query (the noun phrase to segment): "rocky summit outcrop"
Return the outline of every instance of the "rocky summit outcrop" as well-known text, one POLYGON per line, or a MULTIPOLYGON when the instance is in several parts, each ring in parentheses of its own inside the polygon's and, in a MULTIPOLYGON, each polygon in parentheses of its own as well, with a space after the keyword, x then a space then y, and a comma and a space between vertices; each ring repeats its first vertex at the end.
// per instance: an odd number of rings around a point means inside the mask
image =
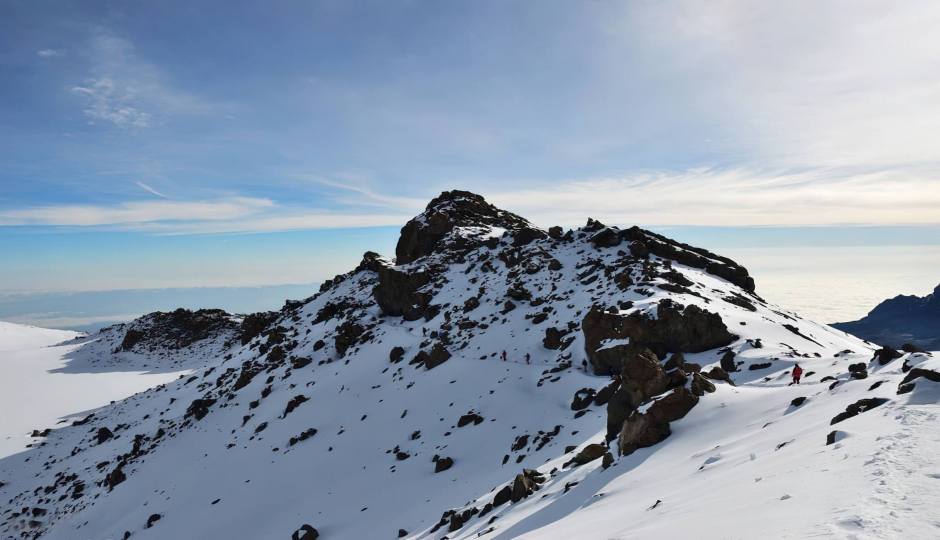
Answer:
POLYGON ((402 228, 400 237, 396 247, 396 263, 400 265, 410 263, 439 249, 446 248, 464 251, 475 247, 484 241, 483 237, 475 240, 470 236, 455 238, 451 246, 440 246, 441 241, 458 227, 490 227, 504 229, 514 237, 513 245, 524 245, 534 240, 547 237, 546 233, 536 228, 520 216, 500 209, 485 201, 483 197, 470 192, 455 190, 444 192, 427 205, 425 212, 411 220, 402 228))
POLYGON ((669 352, 693 353, 729 345, 734 339, 734 335, 729 332, 720 315, 705 310, 695 305, 685 307, 668 300, 660 302, 655 315, 647 312, 634 311, 624 315, 595 306, 583 319, 581 325, 585 341, 585 347, 596 374, 616 374, 620 372, 626 349, 615 343, 624 342, 650 349, 663 360, 669 352))
POLYGON ((181 308, 169 313, 157 312, 144 316, 125 326, 125 335, 119 347, 121 351, 166 349, 181 349, 200 341, 226 334, 234 334, 239 326, 234 317, 221 309, 204 309, 193 311, 181 308))

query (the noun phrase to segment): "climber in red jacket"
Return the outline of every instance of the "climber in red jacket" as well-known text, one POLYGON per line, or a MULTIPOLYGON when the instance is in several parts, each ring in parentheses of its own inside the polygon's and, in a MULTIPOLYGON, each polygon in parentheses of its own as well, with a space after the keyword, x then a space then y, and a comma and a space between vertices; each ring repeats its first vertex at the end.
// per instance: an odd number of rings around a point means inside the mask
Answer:
POLYGON ((800 364, 795 364, 792 374, 793 380, 791 384, 795 384, 800 385, 800 378, 804 370, 798 365, 800 364))
POLYGON ((507 354, 505 350, 503 350, 502 353, 502 360, 505 362, 507 359, 507 354))
POLYGON ((527 365, 528 364, 530 363, 530 354, 528 353, 526 353, 525 357, 527 365))

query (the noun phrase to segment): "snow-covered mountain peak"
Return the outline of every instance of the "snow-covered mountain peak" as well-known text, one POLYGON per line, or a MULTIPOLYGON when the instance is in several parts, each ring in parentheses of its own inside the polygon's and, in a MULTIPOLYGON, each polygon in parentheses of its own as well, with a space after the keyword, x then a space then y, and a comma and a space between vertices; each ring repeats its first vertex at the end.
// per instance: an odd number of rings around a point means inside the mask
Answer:
MULTIPOLYGON (((787 499, 763 524, 751 523, 730 536, 755 536, 780 523, 775 513, 808 515, 793 531, 796 537, 820 530, 832 515, 851 515, 866 479, 854 477, 851 491, 827 493, 829 512, 805 488, 815 484, 791 461, 799 459, 816 474, 836 469, 840 479, 878 445, 861 427, 884 411, 907 415, 908 399, 923 403, 931 394, 933 359, 925 354, 882 352, 856 338, 804 319, 760 299, 748 270, 729 259, 635 227, 623 230, 591 220, 578 230, 542 230, 468 192, 445 192, 403 228, 395 260, 368 252, 355 270, 330 280, 313 298, 287 304, 278 312, 249 315, 239 322, 222 313, 207 318, 219 332, 175 334, 162 345, 150 318, 130 324, 145 336, 132 346, 194 370, 180 379, 101 409, 79 424, 52 430, 42 448, 4 460, 0 469, 0 530, 18 537, 251 538, 315 538, 310 528, 323 538, 565 538, 658 537, 693 531, 702 538, 727 538, 729 525, 787 499), (802 386, 787 386, 797 365, 804 370, 802 386)), ((110 351, 125 343, 127 332, 113 335, 110 351)), ((100 350, 104 358, 129 354, 100 350)))

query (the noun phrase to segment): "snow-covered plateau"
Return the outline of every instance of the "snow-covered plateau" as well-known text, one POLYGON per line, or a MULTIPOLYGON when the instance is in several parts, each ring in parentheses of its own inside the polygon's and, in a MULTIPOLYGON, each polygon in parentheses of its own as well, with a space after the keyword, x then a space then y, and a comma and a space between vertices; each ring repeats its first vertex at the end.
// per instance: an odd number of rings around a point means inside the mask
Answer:
POLYGON ((358 268, 328 282, 311 299, 287 302, 281 311, 238 316, 215 310, 159 312, 88 335, 0 325, 0 451, 0 532, 5 538, 94 539, 567 539, 940 538, 940 360, 912 346, 895 351, 802 318, 761 298, 748 271, 731 260, 635 227, 623 231, 591 220, 579 230, 541 229, 469 192, 452 191, 430 201, 426 211, 404 226, 394 259, 367 252, 358 268), (803 372, 800 384, 790 384, 797 363, 803 372))

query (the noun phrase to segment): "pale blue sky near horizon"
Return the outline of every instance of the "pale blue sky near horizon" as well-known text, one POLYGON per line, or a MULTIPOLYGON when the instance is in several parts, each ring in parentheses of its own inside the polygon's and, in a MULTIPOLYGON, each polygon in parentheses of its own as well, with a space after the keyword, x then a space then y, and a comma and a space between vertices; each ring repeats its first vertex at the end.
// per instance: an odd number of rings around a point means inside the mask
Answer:
MULTIPOLYGON (((366 249, 391 254, 399 227, 443 189, 469 189, 542 225, 580 226, 589 216, 615 225, 639 225, 718 251, 759 248, 844 248, 916 246, 935 251, 940 239, 940 38, 940 4, 933 2, 824 1, 809 3, 744 3, 727 1, 474 3, 342 1, 256 3, 170 0, 158 3, 65 0, 8 0, 0 4, 0 291, 78 291, 180 287, 240 287, 312 283, 349 270, 366 249)), ((813 271, 808 250, 793 271, 813 271)), ((768 254, 747 266, 771 269, 768 254)), ((845 263, 865 267, 865 260, 846 253, 845 263)))

